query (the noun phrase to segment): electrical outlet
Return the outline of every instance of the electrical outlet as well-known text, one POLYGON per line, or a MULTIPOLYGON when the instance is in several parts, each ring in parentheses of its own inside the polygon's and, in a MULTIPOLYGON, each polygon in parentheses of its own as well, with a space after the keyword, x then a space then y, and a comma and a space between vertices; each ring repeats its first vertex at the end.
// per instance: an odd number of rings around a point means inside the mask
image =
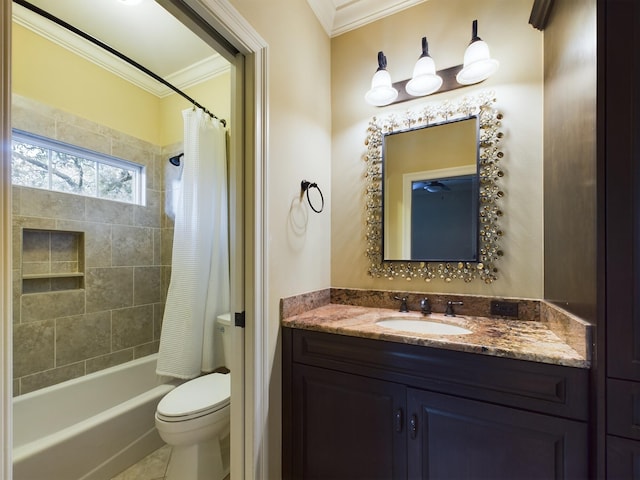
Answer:
POLYGON ((518 318, 518 302, 500 301, 491 301, 490 309, 491 315, 509 317, 518 318))

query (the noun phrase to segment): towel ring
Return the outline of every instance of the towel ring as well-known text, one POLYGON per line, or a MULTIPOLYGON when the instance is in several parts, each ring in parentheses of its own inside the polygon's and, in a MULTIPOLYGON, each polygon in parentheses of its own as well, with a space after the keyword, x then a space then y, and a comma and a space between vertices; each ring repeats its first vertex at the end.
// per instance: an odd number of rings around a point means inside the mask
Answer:
POLYGON ((323 211, 324 205, 324 198, 322 192, 316 183, 312 183, 305 180, 301 181, 301 197, 306 192, 307 200, 311 208, 314 212, 319 213, 323 211), (320 194, 321 200, 321 205, 318 210, 312 203, 309 196, 309 190, 312 188, 316 188, 320 194))

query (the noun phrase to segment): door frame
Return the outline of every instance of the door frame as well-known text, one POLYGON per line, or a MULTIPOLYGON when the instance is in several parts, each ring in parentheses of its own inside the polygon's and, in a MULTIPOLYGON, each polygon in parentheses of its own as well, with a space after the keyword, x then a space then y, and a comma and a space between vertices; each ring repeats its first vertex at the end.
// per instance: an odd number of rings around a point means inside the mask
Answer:
MULTIPOLYGON (((244 236, 244 259, 236 267, 244 270, 244 302, 239 298, 232 299, 232 307, 245 311, 246 329, 234 328, 234 343, 241 346, 238 361, 244 373, 244 382, 236 382, 232 391, 236 405, 232 410, 232 431, 243 431, 242 438, 232 440, 233 451, 231 460, 235 478, 267 478, 268 448, 266 430, 268 406, 268 338, 266 324, 268 282, 266 264, 267 187, 265 179, 268 160, 268 61, 268 45, 227 0, 159 0, 161 4, 168 2, 177 7, 188 6, 212 28, 241 53, 233 61, 242 62, 240 74, 232 75, 232 111, 242 126, 241 133, 232 139, 231 151, 244 159, 243 166, 244 172, 235 172, 244 177, 244 193, 235 197, 244 209, 244 220, 239 227, 244 236)), ((11 182, 10 178, 11 140, 11 24, 12 0, 0 0, 0 28, 2 39, 0 50, 0 167, 0 316, 0 446, 0 475, 7 480, 12 479, 12 343, 11 182)))

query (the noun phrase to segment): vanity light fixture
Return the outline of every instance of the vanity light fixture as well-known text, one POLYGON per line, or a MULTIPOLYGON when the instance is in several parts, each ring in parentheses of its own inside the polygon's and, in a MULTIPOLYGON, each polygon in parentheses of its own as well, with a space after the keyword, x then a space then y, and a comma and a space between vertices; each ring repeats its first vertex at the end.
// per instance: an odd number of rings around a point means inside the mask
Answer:
POLYGON ((386 57, 381 50, 378 54, 378 68, 373 77, 371 83, 371 88, 365 95, 365 100, 370 104, 376 106, 383 106, 391 103, 398 97, 398 90, 392 87, 390 76, 386 69, 387 63, 386 57))
POLYGON ((488 45, 477 35, 478 23, 475 19, 472 24, 472 38, 464 54, 464 64, 436 71, 435 64, 428 51, 428 44, 426 36, 422 38, 422 53, 415 65, 411 79, 392 83, 387 69, 387 60, 382 51, 378 52, 378 68, 372 79, 371 88, 365 95, 365 99, 370 105, 379 106, 384 106, 413 99, 414 97, 430 95, 436 92, 444 92, 484 81, 498 69, 500 63, 495 59, 491 58, 488 45))
POLYGON ((477 19, 472 22, 472 36, 471 41, 464 54, 464 61, 462 70, 456 75, 456 79, 460 84, 467 85, 478 83, 486 79, 498 70, 499 64, 497 60, 491 58, 488 45, 477 35, 477 19))
POLYGON ((436 74, 435 65, 434 61, 428 53, 428 46, 427 37, 422 37, 422 53, 414 67, 412 78, 405 87, 408 94, 415 96, 423 96, 428 95, 436 91, 441 87, 443 82, 442 77, 436 74))

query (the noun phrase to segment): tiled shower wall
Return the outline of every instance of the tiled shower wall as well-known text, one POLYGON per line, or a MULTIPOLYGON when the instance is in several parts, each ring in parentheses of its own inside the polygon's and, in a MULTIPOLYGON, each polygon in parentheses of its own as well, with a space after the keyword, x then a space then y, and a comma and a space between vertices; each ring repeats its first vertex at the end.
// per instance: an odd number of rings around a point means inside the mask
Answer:
POLYGON ((142 206, 17 186, 13 187, 14 394, 19 395, 153 353, 157 351, 164 305, 170 272, 172 235, 172 225, 164 214, 164 168, 168 157, 162 148, 14 94, 12 110, 13 127, 142 164, 146 166, 146 205, 142 206), (47 271, 56 273, 56 269, 76 269, 71 279, 33 275, 47 271))

